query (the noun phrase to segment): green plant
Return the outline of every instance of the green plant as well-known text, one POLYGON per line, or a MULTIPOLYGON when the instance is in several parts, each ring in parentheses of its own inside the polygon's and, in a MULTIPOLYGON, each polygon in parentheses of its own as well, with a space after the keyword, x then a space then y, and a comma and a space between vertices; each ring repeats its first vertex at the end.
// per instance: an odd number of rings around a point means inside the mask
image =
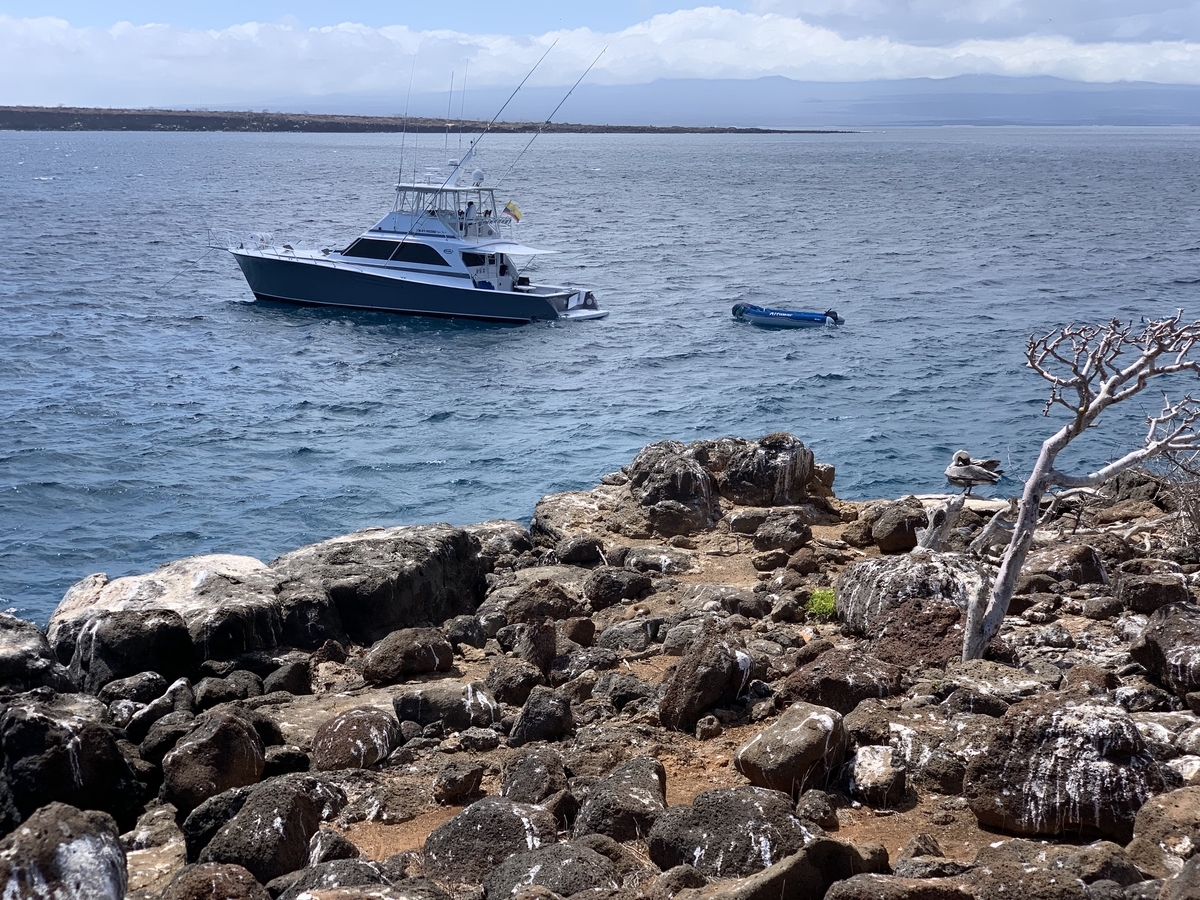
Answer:
POLYGON ((811 596, 805 605, 805 612, 810 617, 822 621, 831 621, 836 618, 835 594, 832 588, 818 588, 813 591, 811 596))

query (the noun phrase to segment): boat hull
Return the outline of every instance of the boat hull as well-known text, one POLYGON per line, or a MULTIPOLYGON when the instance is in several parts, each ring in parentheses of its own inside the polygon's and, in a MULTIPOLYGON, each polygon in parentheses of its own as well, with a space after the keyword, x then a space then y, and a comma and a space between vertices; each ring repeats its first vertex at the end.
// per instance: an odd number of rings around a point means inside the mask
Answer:
POLYGON ((733 307, 733 315, 735 319, 765 328, 787 329, 802 328, 821 328, 841 324, 841 320, 834 312, 796 311, 764 308, 748 304, 739 303, 733 307))
POLYGON ((484 321, 520 323, 561 318, 593 318, 597 310, 580 310, 581 315, 572 315, 573 310, 565 310, 562 316, 550 298, 532 293, 494 291, 475 288, 466 278, 462 287, 427 282, 404 276, 375 274, 353 267, 320 260, 296 259, 240 250, 232 251, 256 299, 312 306, 336 307, 446 318, 465 318, 484 321))

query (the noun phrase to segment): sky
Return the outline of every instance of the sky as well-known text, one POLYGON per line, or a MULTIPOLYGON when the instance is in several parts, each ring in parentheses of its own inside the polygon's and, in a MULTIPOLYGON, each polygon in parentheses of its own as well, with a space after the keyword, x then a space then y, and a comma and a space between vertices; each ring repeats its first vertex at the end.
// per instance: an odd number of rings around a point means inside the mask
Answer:
POLYGON ((555 45, 529 85, 571 85, 603 47, 607 49, 587 79, 590 85, 639 85, 662 79, 751 79, 774 75, 801 81, 852 82, 965 75, 1046 76, 1093 83, 1146 82, 1200 85, 1200 0, 744 0, 706 7, 652 0, 620 0, 583 4, 462 0, 453 4, 361 1, 351 5, 295 0, 255 3, 220 0, 176 5, 125 0, 0 0, 0 104, 273 108, 317 98, 407 94, 447 90, 451 77, 476 88, 514 86, 551 45, 555 45))

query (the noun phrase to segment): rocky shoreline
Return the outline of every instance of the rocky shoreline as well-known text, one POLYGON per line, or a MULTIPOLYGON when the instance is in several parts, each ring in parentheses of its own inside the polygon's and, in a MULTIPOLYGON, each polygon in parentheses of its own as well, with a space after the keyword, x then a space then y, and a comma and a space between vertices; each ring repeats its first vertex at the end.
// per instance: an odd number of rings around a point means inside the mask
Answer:
POLYGON ((1189 900, 1200 896, 1200 558, 1170 490, 1149 476, 1124 475, 1098 495, 1073 498, 1049 510, 1003 630, 983 660, 961 661, 963 610, 994 564, 965 550, 1002 503, 970 500, 947 552, 914 551, 930 497, 856 504, 835 497, 834 475, 792 434, 652 445, 593 489, 543 497, 528 528, 514 522, 373 528, 301 548, 268 563, 226 554, 181 560, 139 577, 91 576, 69 589, 46 628, 0 613, 0 891, 3 897, 116 900, 549 898, 959 900, 1020 896, 1049 900, 1189 900))

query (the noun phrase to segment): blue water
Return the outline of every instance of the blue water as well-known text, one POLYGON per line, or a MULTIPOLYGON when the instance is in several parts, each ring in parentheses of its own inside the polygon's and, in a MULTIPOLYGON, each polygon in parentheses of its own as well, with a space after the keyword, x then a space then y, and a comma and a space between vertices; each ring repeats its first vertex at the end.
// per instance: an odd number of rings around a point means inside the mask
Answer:
MULTIPOLYGON (((262 231, 323 246, 342 246, 387 209, 399 154, 394 135, 0 134, 0 588, 0 606, 43 622, 70 584, 92 572, 135 574, 182 556, 215 551, 270 557, 297 546, 368 525, 529 517, 539 495, 591 485, 651 441, 794 431, 838 469, 838 494, 856 500, 946 489, 941 472, 957 447, 1002 456, 1011 475, 1026 471, 1055 422, 1042 419, 1043 385, 1023 364, 1024 339, 1059 323, 1200 312, 1200 130, 945 129, 820 136, 544 136, 501 187, 526 211, 521 238, 570 252, 538 261, 537 278, 590 286, 612 314, 602 322, 498 327, 256 304, 228 254, 205 251, 210 233, 262 231), (770 332, 732 322, 729 308, 737 301, 837 311, 848 321, 840 330, 770 332)), ((1140 437, 1140 421, 1158 397, 1115 413, 1075 463, 1100 462, 1140 437)), ((487 137, 479 156, 494 182, 525 143, 524 136, 487 137)), ((441 139, 408 137, 405 164, 442 161, 441 139)))

